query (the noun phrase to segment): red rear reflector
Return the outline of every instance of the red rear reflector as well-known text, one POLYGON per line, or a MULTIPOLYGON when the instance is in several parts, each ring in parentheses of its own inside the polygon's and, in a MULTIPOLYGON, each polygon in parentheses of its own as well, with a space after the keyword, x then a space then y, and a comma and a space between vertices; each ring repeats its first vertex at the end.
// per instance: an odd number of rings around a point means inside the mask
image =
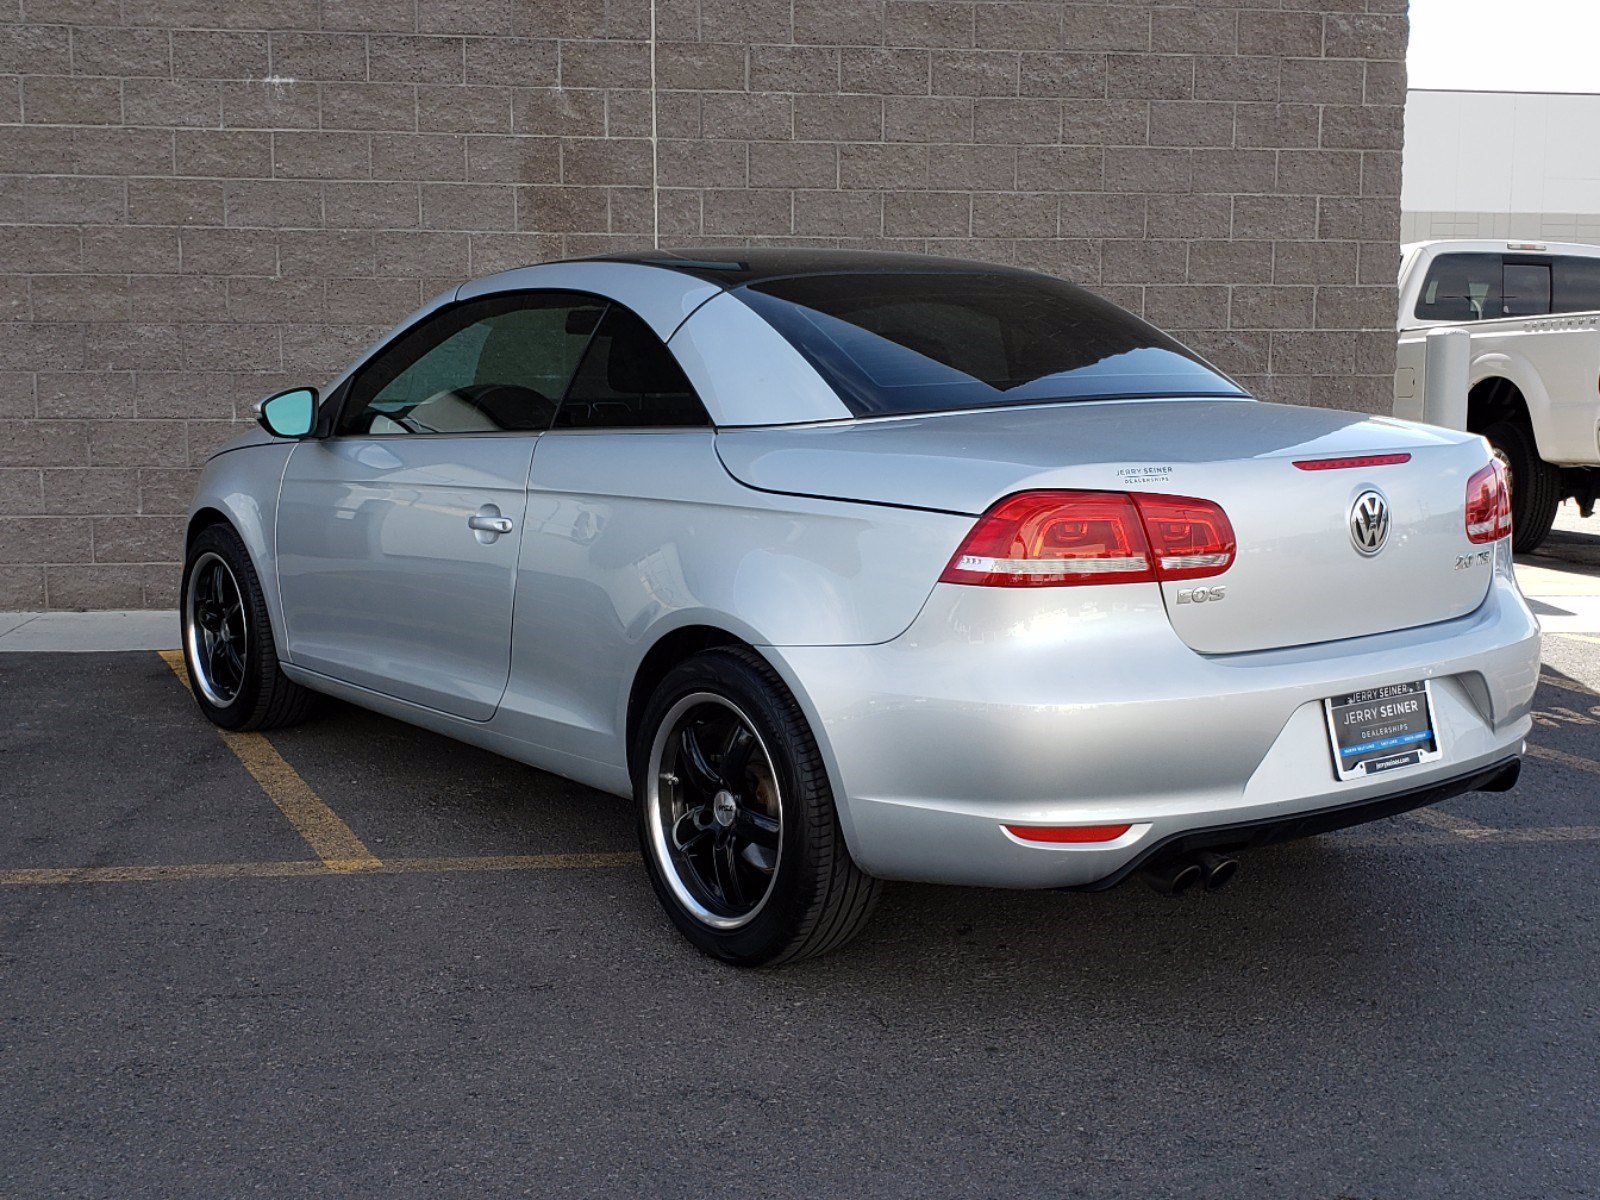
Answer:
POLYGON ((952 557, 941 577, 941 582, 1004 587, 1060 586, 1190 579, 1220 574, 1233 564, 1236 549, 1234 533, 1226 514, 1213 502, 1189 497, 1088 491, 1041 491, 1020 493, 1000 501, 982 516, 952 557))
POLYGON ((1496 458, 1469 478, 1466 491, 1465 525, 1469 542, 1476 544, 1492 543, 1512 532, 1512 516, 1509 475, 1504 465, 1496 458))
POLYGON ((1376 455, 1340 457, 1294 461, 1294 466, 1302 470, 1312 471, 1346 469, 1402 464, 1411 460, 1410 453, 1393 453, 1376 455))
POLYGON ((1131 828, 1130 824, 1079 826, 1003 826, 1008 832, 1022 840, 1058 844, 1068 843, 1073 844, 1110 842, 1120 838, 1131 828))

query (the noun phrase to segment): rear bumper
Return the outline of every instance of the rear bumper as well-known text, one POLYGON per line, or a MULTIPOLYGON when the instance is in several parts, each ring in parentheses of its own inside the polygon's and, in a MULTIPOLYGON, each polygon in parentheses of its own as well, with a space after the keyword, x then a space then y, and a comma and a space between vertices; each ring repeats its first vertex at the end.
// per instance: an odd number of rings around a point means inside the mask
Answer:
POLYGON ((1412 788, 1373 799, 1280 816, 1195 829, 1171 834, 1148 846, 1112 874, 1078 890, 1101 891, 1116 885, 1146 865, 1202 852, 1231 853, 1317 835, 1398 815, 1474 791, 1511 791, 1520 775, 1521 757, 1509 757, 1486 767, 1442 782, 1412 788))
POLYGON ((910 630, 878 646, 768 648, 768 654, 806 709, 830 769, 848 844, 863 869, 887 878, 1022 888, 1107 887, 1164 847, 1221 830, 1267 830, 1272 840, 1315 832, 1323 814, 1341 814, 1340 825, 1378 817, 1479 787, 1521 752, 1538 675, 1538 625, 1511 580, 1498 575, 1482 607, 1463 618, 1418 629, 1293 649, 1225 656, 1198 655, 1176 638, 1154 586, 1014 590, 938 586, 910 630), (1431 679, 1442 758, 1374 779, 1339 781, 1334 773, 1321 701, 1328 696, 1417 679, 1431 679), (1004 824, 1125 824, 1133 827, 1115 842, 1085 845, 1025 843, 1004 832, 1004 824))

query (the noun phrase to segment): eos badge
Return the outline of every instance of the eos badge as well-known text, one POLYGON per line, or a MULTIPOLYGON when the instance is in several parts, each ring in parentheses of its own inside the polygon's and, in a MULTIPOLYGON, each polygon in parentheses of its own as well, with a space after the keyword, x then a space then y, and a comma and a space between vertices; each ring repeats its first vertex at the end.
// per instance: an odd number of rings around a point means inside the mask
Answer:
POLYGON ((1226 586, 1215 587, 1200 587, 1181 589, 1178 593, 1177 603, 1181 605, 1193 603, 1197 604, 1210 602, 1221 601, 1225 598, 1226 586))

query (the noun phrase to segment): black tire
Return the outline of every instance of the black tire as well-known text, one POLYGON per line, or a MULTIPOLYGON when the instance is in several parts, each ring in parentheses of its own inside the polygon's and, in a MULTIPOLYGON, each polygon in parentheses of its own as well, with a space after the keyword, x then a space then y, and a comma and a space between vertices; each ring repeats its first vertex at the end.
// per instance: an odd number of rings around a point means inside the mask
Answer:
POLYGON ((1520 422, 1502 421, 1489 426, 1484 435, 1502 456, 1510 471, 1513 518, 1513 548, 1516 553, 1528 553, 1538 548, 1549 535, 1562 499, 1560 469, 1540 459, 1532 432, 1520 422))
MULTIPOLYGON (((640 844, 654 890, 675 925, 700 951, 741 967, 771 965, 825 953, 846 943, 864 928, 883 886, 858 868, 846 848, 824 763, 800 708, 772 667, 753 650, 726 646, 701 653, 671 669, 645 705, 633 748, 634 780, 640 844), (781 832, 771 853, 776 870, 763 871, 761 862, 744 856, 745 878, 766 879, 764 896, 747 915, 737 905, 719 916, 716 906, 724 888, 707 893, 695 883, 700 877, 680 854, 679 829, 688 829, 690 843, 735 833, 746 809, 766 817, 776 805, 781 832), (713 770, 719 797, 739 791, 739 801, 727 806, 741 815, 696 823, 696 816, 712 809, 675 771, 691 776, 681 732, 707 729, 720 716, 735 726, 741 716, 758 739, 737 767, 730 767, 730 753, 708 754, 698 763, 713 770), (777 784, 777 795, 759 796, 763 782, 777 784), (745 921, 734 928, 717 928, 709 920, 745 921)), ((736 864, 742 860, 735 846, 726 861, 736 864)))
POLYGON ((202 712, 215 726, 234 731, 264 730, 293 724, 310 715, 318 696, 287 678, 281 671, 262 587, 241 537, 228 525, 216 524, 198 533, 187 554, 180 600, 184 655, 193 694, 202 712), (204 589, 219 579, 226 585, 229 576, 239 595, 238 617, 225 617, 223 627, 238 654, 221 656, 237 666, 209 668, 206 621, 213 621, 209 590, 197 596, 196 587, 204 589), (226 576, 216 570, 218 561, 226 568, 226 576), (197 654, 208 661, 197 662, 197 654))

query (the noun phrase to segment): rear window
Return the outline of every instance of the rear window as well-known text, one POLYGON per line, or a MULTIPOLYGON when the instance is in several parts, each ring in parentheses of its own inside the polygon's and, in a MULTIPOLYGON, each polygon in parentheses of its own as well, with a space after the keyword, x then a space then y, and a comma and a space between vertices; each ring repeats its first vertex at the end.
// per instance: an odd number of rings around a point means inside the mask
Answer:
POLYGON ((1071 400, 1181 396, 1241 396, 1246 393, 1173 339, 1116 306, 1074 285, 1044 277, 949 273, 806 275, 752 283, 734 292, 779 331, 822 375, 857 417, 1071 400))
POLYGON ((1424 281, 1415 312, 1418 319, 1463 322, 1510 316, 1530 316, 1600 310, 1600 258, 1569 256, 1537 257, 1479 253, 1442 254, 1434 260, 1424 281))
POLYGON ((1416 318, 1424 320, 1473 321, 1503 317, 1502 276, 1502 259, 1499 255, 1475 253, 1441 254, 1431 263, 1415 311, 1416 318))
POLYGON ((1575 257, 1563 256, 1554 261, 1554 296, 1553 311, 1560 313, 1600 311, 1600 258, 1575 257))

